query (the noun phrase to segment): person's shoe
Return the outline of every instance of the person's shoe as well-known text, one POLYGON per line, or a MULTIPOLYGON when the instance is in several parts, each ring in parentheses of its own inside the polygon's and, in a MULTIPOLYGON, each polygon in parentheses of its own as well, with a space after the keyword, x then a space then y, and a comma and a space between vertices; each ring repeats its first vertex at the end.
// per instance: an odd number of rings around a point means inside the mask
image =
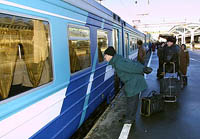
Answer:
POLYGON ((151 73, 153 70, 153 69, 149 67, 145 67, 143 70, 144 73, 147 74, 151 73))
POLYGON ((184 77, 184 85, 187 86, 187 77, 188 76, 184 77))
POLYGON ((119 118, 119 122, 122 123, 125 121, 126 117, 126 115, 124 113, 121 118, 120 120, 119 118))
POLYGON ((124 124, 131 124, 133 126, 137 125, 136 124, 135 120, 126 120, 125 119, 124 124))
POLYGON ((126 117, 125 113, 124 115, 123 113, 122 118, 125 119, 126 117))
POLYGON ((121 123, 125 120, 123 119, 119 119, 118 122, 121 123))
POLYGON ((132 120, 126 120, 125 119, 124 124, 132 124, 132 120))

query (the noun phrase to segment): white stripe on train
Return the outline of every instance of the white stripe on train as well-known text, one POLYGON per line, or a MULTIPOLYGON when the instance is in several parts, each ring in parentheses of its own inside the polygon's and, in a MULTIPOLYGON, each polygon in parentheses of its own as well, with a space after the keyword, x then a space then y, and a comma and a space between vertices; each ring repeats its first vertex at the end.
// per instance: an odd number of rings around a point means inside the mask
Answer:
POLYGON ((46 125, 60 114, 67 88, 65 88, 48 97, 24 109, 9 117, 5 119, 0 122, 0 138, 7 139, 15 139, 13 138, 20 139, 26 139, 30 137, 40 130, 40 129, 46 125))
POLYGON ((85 24, 87 23, 76 19, 73 19, 69 17, 64 16, 49 12, 43 10, 37 9, 30 7, 18 4, 11 2, 6 1, 4 0, 0 0, 0 4, 2 4, 15 7, 27 10, 36 12, 44 14, 53 16, 69 20, 85 24))

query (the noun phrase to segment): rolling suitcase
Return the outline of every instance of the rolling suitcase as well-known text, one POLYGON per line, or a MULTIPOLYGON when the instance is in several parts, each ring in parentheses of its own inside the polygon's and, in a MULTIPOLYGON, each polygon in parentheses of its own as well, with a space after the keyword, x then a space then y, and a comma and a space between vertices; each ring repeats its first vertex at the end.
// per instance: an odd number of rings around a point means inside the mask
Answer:
POLYGON ((143 97, 141 101, 141 108, 140 113, 142 116, 146 116, 146 117, 150 116, 155 113, 160 112, 164 110, 164 101, 161 94, 159 94, 155 91, 151 91, 148 95, 147 97, 143 97))
POLYGON ((165 71, 166 65, 165 67, 166 63, 163 64, 163 68, 165 75, 164 73, 164 78, 160 80, 160 93, 163 94, 163 95, 165 102, 176 102, 176 96, 179 91, 180 91, 181 85, 180 80, 178 78, 178 73, 175 72, 175 63, 173 62, 171 62, 169 63, 173 65, 173 73, 166 73, 165 71))

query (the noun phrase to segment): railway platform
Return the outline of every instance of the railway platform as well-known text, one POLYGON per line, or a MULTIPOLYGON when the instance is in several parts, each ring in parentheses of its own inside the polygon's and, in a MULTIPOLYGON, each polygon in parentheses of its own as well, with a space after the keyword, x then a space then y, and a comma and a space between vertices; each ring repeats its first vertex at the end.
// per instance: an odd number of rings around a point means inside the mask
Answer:
MULTIPOLYGON (((113 101, 96 123, 84 139, 146 139, 199 139, 200 137, 200 95, 199 91, 200 73, 200 51, 190 51, 190 65, 188 69, 188 84, 178 95, 178 99, 176 103, 165 103, 165 108, 164 112, 157 113, 149 117, 142 117, 140 114, 140 105, 139 103, 136 119, 136 125, 125 125, 120 120, 125 112, 125 108, 124 106, 125 102, 125 98, 123 94, 123 88, 113 101)), ((150 91, 155 90, 159 92, 159 80, 157 80, 156 75, 157 70, 158 66, 158 58, 156 53, 152 53, 149 65, 153 68, 153 72, 145 77, 148 84, 148 89, 142 93, 140 98, 146 96, 150 91)))

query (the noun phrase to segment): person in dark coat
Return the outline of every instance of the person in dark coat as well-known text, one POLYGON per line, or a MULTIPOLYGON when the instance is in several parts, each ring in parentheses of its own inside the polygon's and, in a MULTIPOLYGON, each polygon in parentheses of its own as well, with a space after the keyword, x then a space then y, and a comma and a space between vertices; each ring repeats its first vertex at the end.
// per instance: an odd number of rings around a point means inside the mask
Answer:
POLYGON ((155 52, 156 46, 154 42, 152 45, 152 51, 155 52))
POLYGON ((187 85, 187 75, 186 77, 187 73, 187 68, 189 65, 189 53, 186 48, 186 45, 184 44, 181 45, 180 60, 180 71, 183 78, 184 85, 187 85))
POLYGON ((173 71, 173 65, 169 63, 174 62, 175 64, 175 72, 178 72, 179 70, 179 65, 180 65, 179 61, 179 57, 180 49, 178 45, 176 45, 176 38, 172 36, 171 36, 167 38, 167 44, 165 48, 164 46, 163 53, 163 60, 166 64, 166 69, 165 69, 166 71, 164 72, 172 73, 173 71))
POLYGON ((157 51, 157 54, 159 62, 159 66, 157 72, 157 77, 158 79, 163 78, 163 73, 162 75, 163 69, 163 62, 164 64, 163 53, 164 48, 166 45, 163 41, 163 44, 162 42, 160 46, 159 44, 159 47, 157 51))
POLYGON ((120 79, 124 84, 124 91, 126 98, 127 102, 127 106, 126 121, 124 122, 130 123, 134 123, 135 121, 136 114, 139 100, 139 93, 143 91, 147 88, 147 84, 144 78, 143 74, 145 73, 149 73, 153 70, 150 68, 146 67, 140 63, 139 62, 135 62, 129 59, 125 58, 124 58, 120 55, 116 54, 116 53, 113 47, 109 47, 105 50, 104 54, 104 58, 108 63, 110 66, 111 64, 120 79))
POLYGON ((138 47, 138 51, 137 60, 138 61, 142 64, 144 65, 145 64, 145 60, 146 52, 143 46, 143 44, 142 40, 138 40, 137 43, 138 47))

